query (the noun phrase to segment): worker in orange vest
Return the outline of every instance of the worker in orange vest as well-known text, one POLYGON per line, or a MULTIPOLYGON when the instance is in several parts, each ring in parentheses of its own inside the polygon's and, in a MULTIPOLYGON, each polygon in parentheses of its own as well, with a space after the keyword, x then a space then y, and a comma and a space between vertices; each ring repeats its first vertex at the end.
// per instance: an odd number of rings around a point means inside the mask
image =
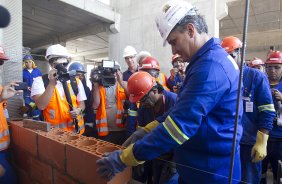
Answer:
MULTIPOLYGON (((98 138, 112 143, 121 145, 125 141, 127 137, 126 128, 126 124, 123 120, 122 122, 124 110, 123 106, 126 99, 126 93, 124 88, 126 88, 126 82, 122 80, 122 74, 120 71, 120 67, 119 63, 115 61, 115 68, 117 68, 117 72, 115 73, 116 77, 114 84, 115 85, 105 86, 99 82, 91 80, 93 85, 92 87, 93 103, 92 108, 96 110, 96 127, 98 135, 98 138)), ((95 68, 91 72, 91 78, 95 78, 95 68)))
POLYGON ((72 103, 72 110, 70 110, 69 104, 68 104, 65 91, 63 87, 64 83, 59 80, 60 76, 59 73, 68 76, 66 67, 69 62, 70 55, 67 51, 66 48, 59 44, 49 46, 46 52, 46 58, 52 68, 47 75, 43 75, 42 77, 38 77, 34 79, 31 90, 31 96, 34 100, 37 107, 43 111, 44 120, 52 124, 52 126, 64 129, 64 130, 73 132, 83 134, 85 129, 83 120, 82 113, 85 108, 85 104, 84 102, 87 98, 85 92, 82 82, 78 78, 72 79, 69 73, 69 79, 65 82, 67 82, 68 91, 69 91, 72 103), (77 122, 77 127, 75 128, 74 118, 77 122))
MULTIPOLYGON (((4 113, 4 108, 6 108, 6 99, 7 99, 15 95, 17 92, 14 88, 14 86, 18 86, 18 84, 13 82, 12 81, 9 85, 5 86, 4 87, 0 86, 0 95, 1 93, 0 102, 0 183, 5 183, 13 184, 17 183, 17 179, 15 174, 10 164, 7 159, 9 155, 8 149, 10 142, 10 138, 8 126, 4 113)), ((0 66, 4 64, 4 61, 9 60, 5 55, 3 48, 0 45, 0 66)))

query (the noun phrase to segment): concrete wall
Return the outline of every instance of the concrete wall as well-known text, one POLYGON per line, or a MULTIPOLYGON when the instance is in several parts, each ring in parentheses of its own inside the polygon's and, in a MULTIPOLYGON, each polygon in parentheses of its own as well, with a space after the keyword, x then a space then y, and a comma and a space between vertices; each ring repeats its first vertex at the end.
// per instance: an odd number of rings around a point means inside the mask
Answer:
MULTIPOLYGON (((156 27, 155 22, 155 18, 161 7, 167 0, 145 0, 141 1, 137 0, 125 0, 121 1, 113 0, 112 5, 121 16, 120 27, 120 32, 116 34, 109 33, 109 58, 115 59, 121 62, 123 70, 127 70, 126 64, 122 56, 123 49, 127 45, 131 45, 136 48, 137 52, 144 50, 149 51, 152 55, 158 59, 161 65, 161 70, 167 74, 169 74, 169 70, 171 69, 171 60, 172 54, 171 49, 169 45, 163 48, 162 43, 162 39, 156 27)), ((213 0, 194 0, 190 2, 197 6, 200 14, 204 15, 208 25, 210 35, 218 37, 219 24, 218 20, 222 18, 227 15, 227 11, 226 0, 219 1, 213 0)))

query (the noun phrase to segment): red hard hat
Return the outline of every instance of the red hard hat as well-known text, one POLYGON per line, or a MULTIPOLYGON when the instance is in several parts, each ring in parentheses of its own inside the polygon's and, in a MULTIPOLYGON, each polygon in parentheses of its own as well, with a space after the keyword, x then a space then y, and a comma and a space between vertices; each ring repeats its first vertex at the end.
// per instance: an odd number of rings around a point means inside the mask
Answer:
POLYGON ((260 65, 264 65, 264 63, 262 59, 258 58, 255 57, 254 59, 249 62, 249 66, 252 67, 260 65))
POLYGON ((182 57, 178 54, 176 54, 172 56, 172 65, 174 61, 176 61, 177 58, 181 58, 182 57))
POLYGON ((141 71, 133 73, 128 80, 127 86, 129 95, 130 95, 129 98, 130 102, 134 103, 142 99, 152 88, 155 84, 155 78, 153 77, 148 73, 146 72, 141 71))
POLYGON ((9 60, 9 58, 5 56, 5 53, 3 47, 0 46, 0 60, 9 60))
POLYGON ((148 56, 144 59, 143 60, 140 67, 141 70, 146 69, 144 70, 149 69, 155 69, 160 70, 160 66, 158 61, 154 58, 150 56, 148 56))
POLYGON ((275 51, 271 53, 267 59, 265 63, 266 64, 282 64, 282 53, 279 51, 275 51))
POLYGON ((221 44, 222 48, 224 48, 226 52, 230 53, 230 52, 234 51, 234 50, 242 47, 242 42, 237 37, 229 36, 230 37, 226 37, 223 39, 221 44))

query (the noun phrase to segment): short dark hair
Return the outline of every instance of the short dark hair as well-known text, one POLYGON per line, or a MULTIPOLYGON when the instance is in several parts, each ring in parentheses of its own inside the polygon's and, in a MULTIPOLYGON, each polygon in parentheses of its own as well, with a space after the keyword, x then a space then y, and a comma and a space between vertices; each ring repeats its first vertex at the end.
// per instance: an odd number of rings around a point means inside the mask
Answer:
POLYGON ((176 25, 173 29, 172 32, 174 31, 185 32, 186 30, 186 25, 190 23, 194 25, 196 29, 199 34, 204 33, 208 34, 208 27, 205 20, 203 16, 201 15, 195 14, 197 15, 187 15, 178 23, 176 25))

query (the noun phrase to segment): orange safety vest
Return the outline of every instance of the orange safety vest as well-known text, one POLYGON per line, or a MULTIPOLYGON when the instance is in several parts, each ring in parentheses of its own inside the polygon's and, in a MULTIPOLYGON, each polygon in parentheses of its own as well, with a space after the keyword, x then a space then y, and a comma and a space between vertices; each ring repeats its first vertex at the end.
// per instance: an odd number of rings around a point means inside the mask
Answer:
MULTIPOLYGON (((43 113, 45 121, 49 122, 53 126, 59 128, 61 128, 65 130, 75 132, 75 125, 73 125, 73 120, 70 115, 69 112, 69 106, 65 96, 62 100, 62 98, 59 93, 59 92, 55 86, 53 94, 50 101, 46 108, 43 111, 43 113)), ((74 93, 71 87, 70 83, 68 83, 68 86, 72 102, 73 107, 78 107, 76 95, 74 93)), ((80 131, 80 134, 83 134, 85 129, 84 125, 84 121, 82 115, 82 114, 76 118, 78 122, 78 127, 80 131)), ((78 84, 79 81, 76 79, 78 84)))
POLYGON ((156 81, 161 84, 164 88, 165 90, 170 91, 168 87, 167 86, 167 80, 165 74, 160 72, 158 78, 156 78, 156 81))
MULTIPOLYGON (((9 147, 10 142, 10 138, 8 126, 4 113, 4 109, 6 105, 6 101, 4 101, 0 103, 0 151, 5 150, 9 147)), ((0 86, 0 95, 2 92, 3 88, 4 87, 0 86)))
MULTIPOLYGON (((107 119, 106 112, 106 91, 104 87, 100 85, 99 89, 100 99, 100 103, 98 108, 96 112, 96 126, 98 133, 99 136, 105 136, 109 134, 107 119)), ((122 121, 123 109, 123 102, 126 98, 126 95, 123 88, 118 83, 117 85, 116 92, 117 102, 117 106, 116 123, 115 121, 116 126, 120 128, 124 128, 125 126, 122 121)))

